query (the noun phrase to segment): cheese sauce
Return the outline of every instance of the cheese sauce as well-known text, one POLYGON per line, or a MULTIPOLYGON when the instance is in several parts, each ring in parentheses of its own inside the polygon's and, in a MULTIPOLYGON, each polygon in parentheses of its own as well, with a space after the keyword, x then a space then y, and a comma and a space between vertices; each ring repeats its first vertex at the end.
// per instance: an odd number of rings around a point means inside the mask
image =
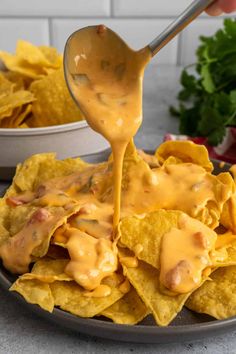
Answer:
POLYGON ((119 285, 119 290, 124 294, 128 293, 130 291, 131 287, 131 285, 127 277, 124 282, 119 285))
POLYGON ((212 228, 217 226, 219 216, 222 210, 223 205, 229 198, 232 192, 231 188, 224 184, 218 181, 216 177, 208 173, 200 166, 189 163, 168 165, 154 169, 150 169, 148 165, 143 163, 139 163, 128 171, 128 175, 127 179, 129 182, 128 187, 122 192, 122 217, 129 215, 137 214, 154 211, 158 209, 181 210, 193 217, 198 218, 212 228), (213 207, 209 208, 207 204, 212 203, 213 207))
POLYGON ((202 274, 203 270, 212 264, 210 253, 214 248, 217 237, 216 233, 198 221, 186 215, 182 215, 179 220, 179 228, 173 228, 163 236, 160 260, 160 280, 163 285, 170 290, 177 293, 187 293, 200 285, 202 278, 202 274))
POLYGON ((126 267, 130 268, 134 268, 138 267, 138 259, 136 257, 128 256, 123 256, 125 257, 120 257, 120 259, 121 263, 125 265, 126 267))
POLYGON ((95 290, 88 292, 84 292, 83 295, 87 297, 99 297, 97 298, 109 296, 111 293, 111 289, 108 285, 102 284, 95 288, 95 290))
POLYGON ((53 234, 54 230, 65 222, 66 216, 68 212, 63 209, 57 210, 52 210, 44 208, 39 208, 33 213, 23 228, 16 234, 9 239, 0 247, 0 251, 1 257, 3 261, 4 266, 13 273, 23 274, 29 271, 28 267, 32 260, 31 256, 33 251, 46 240, 50 241, 50 234, 53 234))
POLYGON ((114 273, 117 269, 117 255, 115 245, 109 240, 103 238, 97 239, 75 228, 68 228, 65 232, 68 239, 66 246, 70 256, 70 260, 65 269, 65 273, 71 277, 86 290, 93 290, 100 286, 102 279, 114 273))
POLYGON ((142 85, 144 69, 151 57, 151 53, 148 47, 139 51, 132 51, 115 33, 104 26, 97 26, 88 27, 79 31, 76 40, 70 42, 70 52, 68 56, 70 75, 69 81, 72 86, 73 93, 81 108, 89 125, 96 131, 103 135, 109 142, 111 146, 113 155, 114 201, 114 210, 113 226, 115 234, 120 217, 120 203, 122 168, 123 160, 126 148, 128 144, 136 133, 141 124, 142 118, 142 85))

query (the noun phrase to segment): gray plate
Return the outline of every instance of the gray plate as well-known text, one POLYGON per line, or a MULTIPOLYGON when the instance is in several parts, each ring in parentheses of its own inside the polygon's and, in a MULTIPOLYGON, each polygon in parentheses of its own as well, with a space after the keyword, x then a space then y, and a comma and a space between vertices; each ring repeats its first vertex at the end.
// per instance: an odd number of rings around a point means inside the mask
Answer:
MULTIPOLYGON (((25 306, 32 311, 48 320, 52 321, 58 325, 68 328, 78 332, 88 334, 94 336, 112 339, 122 341, 142 343, 162 343, 181 342, 191 340, 191 341, 203 338, 207 336, 216 335, 220 333, 226 332, 236 327, 236 316, 226 320, 216 320, 209 316, 192 312, 185 308, 181 312, 171 324, 169 327, 158 327, 155 323, 153 317, 149 316, 138 325, 134 326, 122 325, 115 324, 104 318, 88 319, 80 318, 58 309, 54 309, 52 314, 45 311, 38 306, 27 303, 18 293, 11 292, 12 296, 21 304, 25 306)), ((7 290, 16 279, 0 264, 0 285, 7 290)), ((89 162, 97 162, 106 159, 109 154, 109 151, 89 156, 85 159, 89 162)), ((224 168, 219 169, 219 161, 214 161, 215 173, 223 172, 228 170, 229 165, 225 164, 224 168)))

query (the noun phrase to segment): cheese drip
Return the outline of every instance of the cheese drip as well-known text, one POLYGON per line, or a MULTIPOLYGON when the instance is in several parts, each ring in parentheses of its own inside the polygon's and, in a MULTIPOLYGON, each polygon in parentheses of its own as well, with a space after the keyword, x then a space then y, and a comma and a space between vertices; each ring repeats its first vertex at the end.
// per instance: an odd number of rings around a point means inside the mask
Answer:
POLYGON ((76 40, 70 42, 69 65, 70 70, 69 77, 69 81, 75 97, 78 101, 88 123, 93 129, 104 136, 109 142, 111 146, 113 155, 113 170, 114 208, 113 229, 115 237, 117 227, 120 217, 120 203, 122 170, 123 160, 126 148, 128 144, 136 133, 142 121, 142 85, 144 69, 151 57, 151 53, 148 47, 139 51, 132 51, 115 33, 104 26, 97 26, 88 27, 79 31, 76 40))

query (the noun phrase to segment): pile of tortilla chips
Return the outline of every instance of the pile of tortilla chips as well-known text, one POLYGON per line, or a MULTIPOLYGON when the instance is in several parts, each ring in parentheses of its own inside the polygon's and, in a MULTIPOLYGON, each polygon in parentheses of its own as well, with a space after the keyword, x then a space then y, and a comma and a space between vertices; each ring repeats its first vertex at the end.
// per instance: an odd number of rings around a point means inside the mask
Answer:
POLYGON ((72 99, 69 93, 65 82, 62 64, 62 57, 55 48, 44 46, 37 46, 22 40, 18 40, 15 54, 11 54, 0 50, 0 61, 4 64, 5 68, 0 73, 0 128, 18 128, 41 127, 73 122, 83 119, 81 112, 72 99))
MULTIPOLYGON (((185 306, 194 311, 208 314, 218 319, 228 318, 236 315, 236 185, 230 173, 226 172, 214 177, 211 173, 212 165, 208 158, 206 149, 191 142, 166 142, 159 147, 154 156, 138 153, 132 144, 127 149, 123 166, 122 189, 122 196, 127 194, 132 183, 131 176, 143 170, 146 174, 168 167, 176 168, 183 165, 187 166, 198 165, 210 179, 215 201, 205 205, 204 219, 200 213, 194 220, 199 224, 204 223, 217 234, 216 251, 220 255, 214 264, 203 272, 201 283, 198 288, 188 293, 176 294, 165 289, 159 279, 163 235, 173 228, 178 228, 178 222, 183 211, 180 203, 170 210, 166 208, 157 208, 158 204, 146 205, 146 212, 123 217, 119 225, 119 237, 117 245, 119 265, 116 271, 102 280, 102 284, 109 286, 111 290, 108 295, 100 297, 87 297, 87 291, 66 273, 65 269, 70 259, 66 246, 66 241, 57 237, 56 231, 69 222, 71 216, 78 214, 83 206, 80 199, 87 193, 98 199, 101 206, 106 201, 112 201, 111 158, 106 162, 96 165, 87 164, 78 158, 61 161, 56 160, 54 154, 44 154, 34 155, 18 167, 12 184, 5 195, 0 201, 0 255, 2 255, 2 247, 7 244, 13 245, 21 231, 39 207, 37 196, 30 198, 35 194, 60 185, 63 198, 67 198, 66 208, 57 203, 44 206, 53 216, 57 216, 49 231, 31 251, 30 260, 32 267, 28 270, 24 270, 9 290, 21 293, 27 302, 35 304, 50 312, 56 307, 82 317, 105 316, 116 323, 133 325, 139 323, 148 315, 152 315, 159 326, 167 326, 185 306), (12 204, 8 201, 22 200, 25 202, 12 204), (217 201, 223 198, 225 202, 221 205, 217 201), (127 260, 135 260, 137 264, 133 265, 127 260), (73 193, 76 189, 78 194, 73 193)), ((8 269, 14 270, 14 266, 19 266, 21 261, 20 256, 21 247, 26 247, 26 240, 17 243, 8 264, 4 263, 8 269)), ((142 194, 143 183, 146 177, 139 176, 139 190, 142 194)), ((188 198, 188 189, 181 201, 188 198)))

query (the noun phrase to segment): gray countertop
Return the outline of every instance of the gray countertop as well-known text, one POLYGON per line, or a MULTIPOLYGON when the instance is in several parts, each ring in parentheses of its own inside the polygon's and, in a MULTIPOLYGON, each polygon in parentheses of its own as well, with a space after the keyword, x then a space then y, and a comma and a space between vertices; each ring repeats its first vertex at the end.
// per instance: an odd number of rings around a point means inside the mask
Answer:
MULTIPOLYGON (((89 354, 96 353, 111 353, 115 354, 132 353, 164 353, 172 354, 199 353, 221 354, 236 353, 236 329, 223 335, 188 343, 159 345, 157 344, 139 344, 116 342, 108 340, 94 338, 73 332, 57 326, 38 317, 20 305, 7 292, 2 290, 0 300, 0 353, 6 354, 49 353, 85 353, 89 354)), ((164 66, 150 66, 147 70, 145 77, 144 92, 144 123, 137 136, 136 141, 138 146, 147 149, 151 149, 157 146, 161 142, 162 136, 166 131, 174 133, 178 132, 178 121, 174 118, 170 117, 168 113, 168 105, 176 103, 175 99, 179 86, 178 81, 180 72, 179 68, 164 66)), ((7 185, 5 184, 0 184, 0 191, 7 185)))

